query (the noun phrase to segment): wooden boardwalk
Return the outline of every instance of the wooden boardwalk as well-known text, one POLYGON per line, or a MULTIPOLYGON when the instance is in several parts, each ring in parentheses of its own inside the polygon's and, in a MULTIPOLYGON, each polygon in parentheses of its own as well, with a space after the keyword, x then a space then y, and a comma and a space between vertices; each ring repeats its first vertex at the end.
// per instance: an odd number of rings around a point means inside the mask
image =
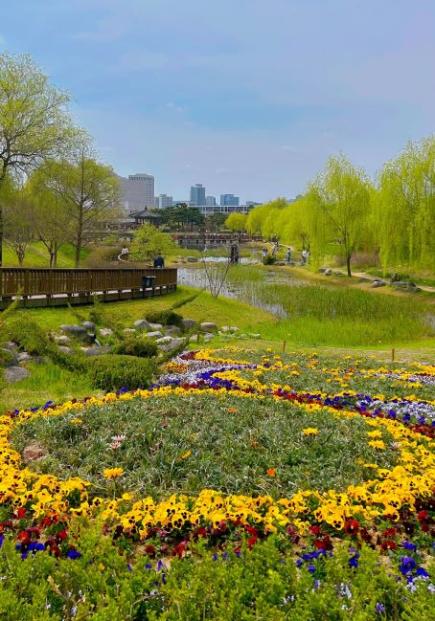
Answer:
POLYGON ((32 268, 0 268, 0 309, 3 309, 15 299, 19 298, 19 305, 25 307, 35 307, 71 305, 92 303, 95 297, 102 301, 112 301, 130 299, 137 299, 165 294, 176 289, 177 285, 177 270, 170 268, 157 269, 153 268, 70 269, 32 268))

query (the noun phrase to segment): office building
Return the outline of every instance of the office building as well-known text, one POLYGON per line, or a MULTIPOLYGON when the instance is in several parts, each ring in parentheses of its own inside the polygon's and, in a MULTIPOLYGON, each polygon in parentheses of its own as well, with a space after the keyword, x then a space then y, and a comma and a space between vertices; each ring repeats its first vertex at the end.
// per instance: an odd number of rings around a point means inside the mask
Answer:
POLYGON ((206 200, 205 205, 211 207, 216 206, 217 204, 216 197, 214 196, 206 196, 206 200))
POLYGON ((173 197, 165 194, 161 194, 156 198, 155 202, 156 208, 160 209, 164 209, 165 208, 170 207, 174 204, 173 197))
POLYGON ((190 202, 192 206, 202 206, 206 204, 205 193, 205 187, 201 184, 197 184, 191 187, 190 194, 190 202))
POLYGON ((220 205, 223 206, 239 206, 240 198, 232 194, 224 194, 220 196, 220 205))
POLYGON ((144 173, 137 173, 139 174, 129 175, 128 178, 118 176, 120 183, 120 201, 122 205, 127 213, 143 210, 145 207, 154 208, 154 176, 144 173))

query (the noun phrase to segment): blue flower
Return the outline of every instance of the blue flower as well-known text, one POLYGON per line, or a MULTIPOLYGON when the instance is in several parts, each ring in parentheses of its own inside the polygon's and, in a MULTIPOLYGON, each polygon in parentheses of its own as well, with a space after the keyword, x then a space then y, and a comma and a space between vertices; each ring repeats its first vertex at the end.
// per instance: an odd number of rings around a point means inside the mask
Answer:
POLYGON ((407 550, 416 552, 415 551, 417 550, 417 545, 409 541, 405 540, 402 544, 402 547, 407 550))
POLYGON ((377 614, 381 614, 385 613, 386 609, 384 605, 382 603, 378 602, 375 607, 375 610, 377 614))
POLYGON ((415 569, 416 565, 416 562, 412 557, 408 557, 404 556, 406 557, 401 557, 401 563, 399 567, 399 571, 404 575, 408 574, 415 569))
POLYGON ((67 557, 72 560, 75 560, 81 557, 82 556, 80 552, 75 549, 69 549, 67 553, 67 557))

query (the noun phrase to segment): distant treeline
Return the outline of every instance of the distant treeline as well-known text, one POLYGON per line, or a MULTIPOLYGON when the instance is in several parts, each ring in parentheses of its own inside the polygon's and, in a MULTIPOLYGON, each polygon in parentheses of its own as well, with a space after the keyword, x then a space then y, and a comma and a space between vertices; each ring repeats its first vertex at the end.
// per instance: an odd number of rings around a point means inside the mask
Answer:
POLYGON ((304 195, 290 203, 280 198, 255 208, 246 216, 231 213, 225 224, 233 230, 245 230, 250 233, 262 235, 264 239, 277 239, 282 243, 301 250, 309 249, 314 264, 319 264, 329 256, 341 256, 345 262, 350 276, 353 256, 358 252, 365 252, 378 259, 384 270, 400 267, 435 270, 435 137, 429 137, 418 143, 409 143, 399 156, 385 164, 374 182, 368 176, 364 170, 357 168, 343 156, 331 157, 322 172, 309 184, 304 195))

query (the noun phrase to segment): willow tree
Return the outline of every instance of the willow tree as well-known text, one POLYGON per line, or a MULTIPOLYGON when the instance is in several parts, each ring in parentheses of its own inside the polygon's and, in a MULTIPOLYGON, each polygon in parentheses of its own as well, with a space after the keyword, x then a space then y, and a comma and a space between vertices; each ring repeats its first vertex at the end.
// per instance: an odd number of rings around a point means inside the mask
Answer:
POLYGON ((271 239, 275 238, 279 239, 280 234, 280 230, 277 226, 277 219, 281 212, 288 204, 285 198, 278 198, 274 200, 256 207, 250 211, 247 217, 246 227, 249 233, 256 235, 260 235, 266 239, 271 239))
POLYGON ((278 219, 278 226, 281 232, 280 238, 283 243, 289 245, 294 245, 302 249, 309 250, 310 246, 309 232, 307 216, 307 198, 302 196, 288 205, 281 213, 278 219))
POLYGON ((430 137, 418 143, 410 143, 398 157, 385 165, 379 177, 379 187, 376 198, 373 224, 379 246, 382 263, 384 268, 402 265, 435 267, 435 137, 430 137))
POLYGON ((246 228, 247 215, 239 212, 234 212, 227 217, 225 221, 225 227, 230 230, 234 232, 243 232, 246 228))
MULTIPOLYGON (((50 85, 48 79, 32 61, 29 56, 12 56, 0 53, 0 195, 7 176, 19 176, 27 173, 45 158, 54 157, 63 152, 76 139, 78 132, 73 126, 66 109, 69 99, 68 95, 50 85)), ((0 200, 0 267, 2 264, 3 214, 0 200)))
POLYGON ((311 250, 316 258, 324 257, 336 247, 345 260, 348 276, 352 276, 351 267, 352 257, 355 251, 363 245, 366 238, 369 219, 370 199, 370 183, 364 172, 356 168, 343 156, 329 158, 324 172, 320 174, 310 186, 306 196, 307 218, 307 226, 311 242, 311 250))

